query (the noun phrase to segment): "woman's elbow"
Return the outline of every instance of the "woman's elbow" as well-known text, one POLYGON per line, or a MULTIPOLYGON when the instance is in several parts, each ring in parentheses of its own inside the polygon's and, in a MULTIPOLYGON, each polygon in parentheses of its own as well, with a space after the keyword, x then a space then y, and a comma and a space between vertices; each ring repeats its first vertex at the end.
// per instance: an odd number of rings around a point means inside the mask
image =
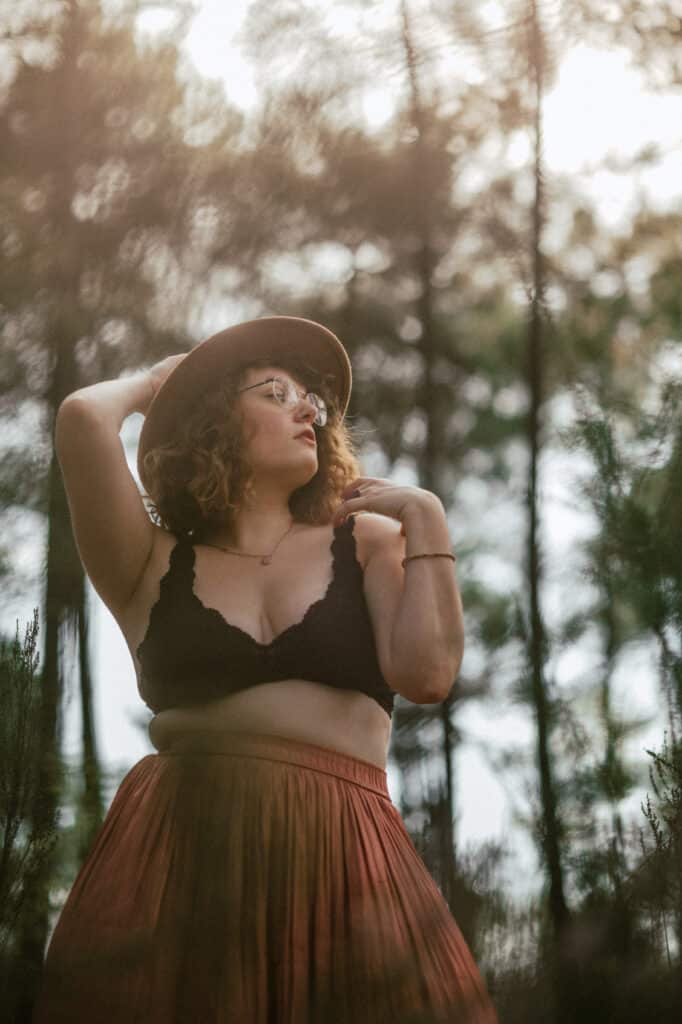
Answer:
POLYGON ((457 672, 445 674, 442 670, 437 673, 429 674, 422 672, 408 679, 403 679, 396 689, 404 698, 415 704, 433 704, 442 702, 449 696, 457 676, 457 672))

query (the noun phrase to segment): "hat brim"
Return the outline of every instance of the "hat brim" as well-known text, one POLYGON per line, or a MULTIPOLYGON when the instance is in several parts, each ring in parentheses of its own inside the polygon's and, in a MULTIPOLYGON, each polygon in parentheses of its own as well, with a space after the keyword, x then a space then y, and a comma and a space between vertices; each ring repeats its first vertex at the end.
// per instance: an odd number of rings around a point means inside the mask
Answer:
POLYGON ((304 318, 285 316, 269 316, 241 323, 220 331, 191 349, 166 377, 149 405, 139 439, 137 462, 138 473, 144 485, 143 461, 147 451, 167 440, 177 422, 187 415, 203 391, 213 387, 226 372, 242 368, 263 357, 271 358, 275 364, 278 356, 302 356, 323 375, 336 395, 342 418, 347 409, 352 383, 352 371, 348 354, 337 336, 323 325, 304 318))

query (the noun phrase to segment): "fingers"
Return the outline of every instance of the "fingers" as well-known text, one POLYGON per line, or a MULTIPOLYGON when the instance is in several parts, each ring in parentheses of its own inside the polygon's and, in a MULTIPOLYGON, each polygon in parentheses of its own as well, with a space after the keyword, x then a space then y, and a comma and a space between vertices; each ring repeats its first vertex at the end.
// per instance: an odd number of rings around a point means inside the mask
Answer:
POLYGON ((358 477, 351 481, 342 489, 341 493, 344 497, 348 497, 350 491, 360 488, 364 485, 370 485, 376 482, 373 478, 358 477))

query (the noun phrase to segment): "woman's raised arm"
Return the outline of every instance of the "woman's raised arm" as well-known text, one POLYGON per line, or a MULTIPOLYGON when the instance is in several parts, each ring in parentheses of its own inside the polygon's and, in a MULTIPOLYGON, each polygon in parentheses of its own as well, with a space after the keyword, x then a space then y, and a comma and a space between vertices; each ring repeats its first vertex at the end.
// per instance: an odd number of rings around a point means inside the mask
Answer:
POLYGON ((146 510, 136 483, 129 469, 119 434, 123 421, 133 412, 145 412, 158 386, 176 362, 185 356, 172 356, 151 368, 128 377, 96 383, 73 392, 61 404, 57 412, 54 441, 68 500, 75 540, 83 566, 95 589, 115 616, 124 611, 136 590, 152 552, 158 529, 152 522, 146 510))

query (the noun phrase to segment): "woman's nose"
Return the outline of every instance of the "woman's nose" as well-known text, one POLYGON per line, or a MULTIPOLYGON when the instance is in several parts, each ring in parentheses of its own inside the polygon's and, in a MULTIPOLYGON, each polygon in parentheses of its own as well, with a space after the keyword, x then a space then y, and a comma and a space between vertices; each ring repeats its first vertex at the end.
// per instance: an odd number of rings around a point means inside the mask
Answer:
POLYGON ((311 412, 314 420, 317 414, 317 409, 314 403, 306 397, 301 397, 299 403, 299 411, 301 407, 301 403, 303 405, 304 413, 307 417, 311 412))

